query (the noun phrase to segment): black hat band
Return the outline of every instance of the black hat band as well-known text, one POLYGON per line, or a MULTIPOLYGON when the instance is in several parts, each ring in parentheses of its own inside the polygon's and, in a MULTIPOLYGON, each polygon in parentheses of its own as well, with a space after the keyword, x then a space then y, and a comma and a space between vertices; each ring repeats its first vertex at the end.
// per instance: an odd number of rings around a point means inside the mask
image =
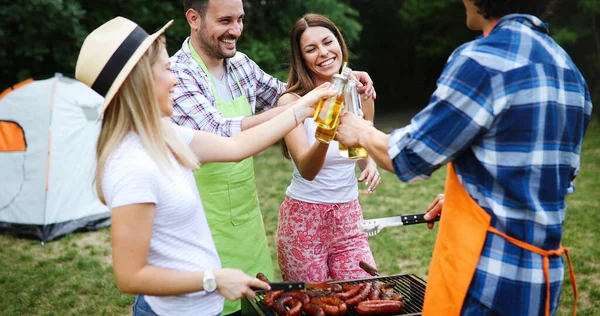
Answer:
POLYGON ((112 84, 120 72, 140 45, 149 36, 141 27, 137 26, 136 27, 121 44, 113 54, 103 68, 95 81, 91 87, 92 89, 102 96, 105 97, 112 84))

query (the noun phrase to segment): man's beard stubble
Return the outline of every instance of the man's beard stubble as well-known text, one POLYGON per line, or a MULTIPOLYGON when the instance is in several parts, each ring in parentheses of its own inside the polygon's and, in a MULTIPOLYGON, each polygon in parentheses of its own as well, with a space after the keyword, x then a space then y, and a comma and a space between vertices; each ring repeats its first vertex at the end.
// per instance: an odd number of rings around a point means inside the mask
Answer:
POLYGON ((219 59, 226 59, 234 56, 228 56, 222 53, 219 47, 219 43, 218 39, 216 45, 213 44, 210 40, 210 38, 206 38, 203 34, 205 34, 201 32, 198 32, 197 35, 199 41, 198 41, 201 46, 201 48, 210 58, 219 59))

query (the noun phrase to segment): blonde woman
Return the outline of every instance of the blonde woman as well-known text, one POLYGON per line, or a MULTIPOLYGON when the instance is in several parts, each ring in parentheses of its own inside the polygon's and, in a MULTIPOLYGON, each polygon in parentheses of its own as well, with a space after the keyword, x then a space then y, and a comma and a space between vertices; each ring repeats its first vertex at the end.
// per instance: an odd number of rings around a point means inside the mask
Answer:
POLYGON ((244 296, 255 297, 251 287, 269 289, 267 284, 236 269, 222 268, 207 222, 192 172, 200 163, 238 161, 255 154, 277 141, 315 111, 311 107, 319 98, 334 94, 325 85, 308 94, 274 119, 229 138, 176 126, 167 119, 172 113, 171 90, 178 83, 171 73, 163 33, 172 21, 156 33, 149 35, 135 23, 119 16, 90 33, 82 46, 76 67, 76 77, 105 97, 102 126, 97 146, 97 166, 95 184, 100 200, 111 208, 113 265, 117 284, 123 292, 138 294, 133 307, 135 315, 220 315, 224 299, 235 300, 244 296))

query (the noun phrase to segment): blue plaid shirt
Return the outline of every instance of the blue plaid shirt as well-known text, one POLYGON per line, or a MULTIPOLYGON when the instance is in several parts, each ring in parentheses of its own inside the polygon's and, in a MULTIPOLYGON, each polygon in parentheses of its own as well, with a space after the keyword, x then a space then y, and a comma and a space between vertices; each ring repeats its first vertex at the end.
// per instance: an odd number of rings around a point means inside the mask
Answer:
MULTIPOLYGON (((550 38, 547 25, 534 16, 513 14, 501 18, 488 36, 462 45, 450 57, 427 107, 415 116, 409 125, 391 133, 388 152, 398 177, 403 181, 415 181, 424 179, 441 166, 452 161, 460 181, 470 195, 492 218, 491 225, 500 231, 520 240, 548 250, 559 248, 562 236, 562 226, 565 216, 565 197, 573 190, 572 181, 578 173, 583 136, 591 117, 592 105, 588 89, 584 79, 565 51, 550 38)), ((503 315, 533 315, 544 313, 545 287, 541 256, 522 249, 489 232, 468 293, 484 305, 503 315)), ((564 273, 562 257, 550 257, 551 309, 556 312, 564 273)))
MULTIPOLYGON (((243 117, 226 118, 218 110, 215 105, 215 98, 210 88, 210 79, 193 57, 189 47, 189 36, 183 43, 182 47, 170 58, 171 70, 178 79, 178 84, 174 89, 173 97, 174 101, 172 119, 178 125, 209 132, 223 136, 233 136, 241 131, 243 117)), ((275 107, 279 96, 285 89, 285 84, 260 69, 257 64, 240 51, 233 57, 226 60, 225 74, 234 99, 242 95, 234 75, 238 78, 244 94, 248 99, 253 114, 275 107)))

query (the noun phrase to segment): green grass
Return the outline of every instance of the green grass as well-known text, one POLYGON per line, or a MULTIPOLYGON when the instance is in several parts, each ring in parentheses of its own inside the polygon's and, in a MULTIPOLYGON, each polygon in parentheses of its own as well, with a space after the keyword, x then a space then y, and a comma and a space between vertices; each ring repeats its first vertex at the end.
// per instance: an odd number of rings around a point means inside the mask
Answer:
MULTIPOLYGON (((96 232, 72 234, 42 246, 39 241, 19 239, 8 236, 0 236, 0 315, 125 315, 131 313, 130 305, 133 301, 133 296, 119 293, 112 273, 109 229, 102 229, 96 232)), ((576 181, 576 193, 568 199, 568 205, 563 244, 571 250, 580 293, 578 307, 579 315, 597 315, 600 307, 600 231, 597 227, 600 219, 600 125, 597 120, 589 128, 582 152, 582 169, 576 181)), ((411 273, 426 278, 436 233, 420 225, 386 229, 369 241, 381 274, 411 273)), ((435 173, 429 181, 412 184, 401 183, 392 173, 382 173, 383 183, 372 196, 364 193, 365 187, 361 184, 361 201, 365 218, 370 218, 422 212, 437 194, 443 192, 445 167, 435 173)), ((290 180, 291 165, 281 157, 279 147, 275 146, 255 157, 257 185, 274 264, 277 269, 274 235, 276 230, 278 209, 290 180)), ((569 315, 573 304, 573 297, 567 270, 559 310, 559 315, 569 315)))

